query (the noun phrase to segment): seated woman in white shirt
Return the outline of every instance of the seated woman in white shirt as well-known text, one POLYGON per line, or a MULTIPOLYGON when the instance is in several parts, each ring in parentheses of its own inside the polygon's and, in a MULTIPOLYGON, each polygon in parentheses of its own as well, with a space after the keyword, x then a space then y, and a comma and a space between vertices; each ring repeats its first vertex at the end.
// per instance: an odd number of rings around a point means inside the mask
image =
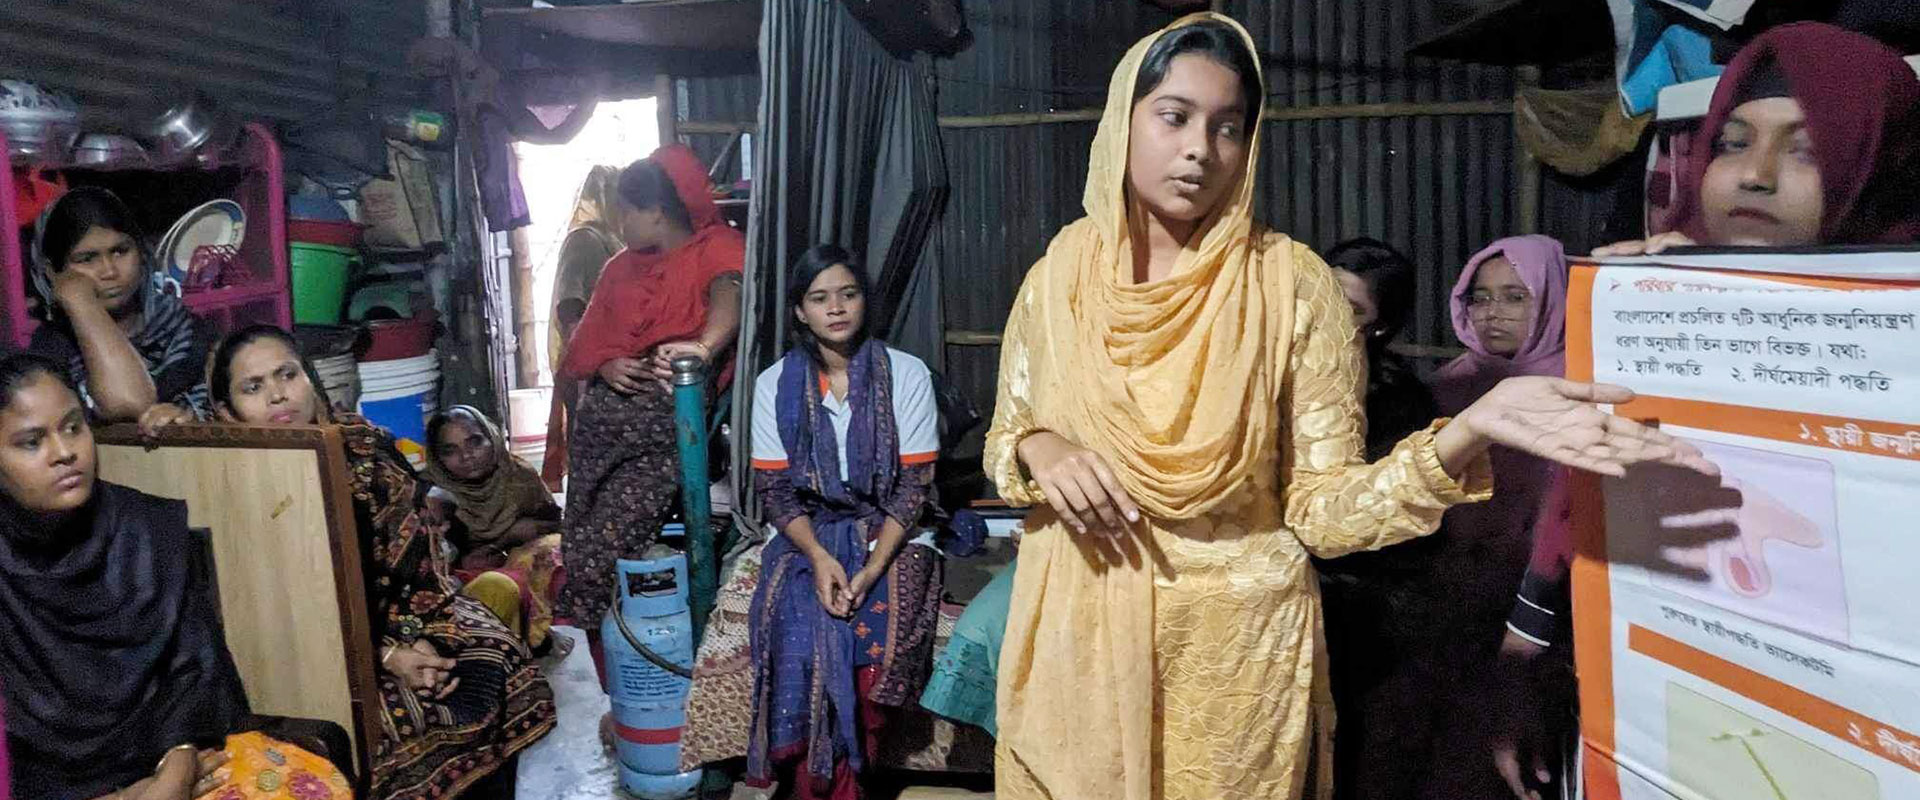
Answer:
POLYGON ((929 503, 938 441, 935 397, 929 370, 921 361, 866 335, 866 279, 854 257, 836 246, 810 249, 793 268, 789 296, 798 344, 756 380, 753 425, 755 482, 769 522, 780 532, 764 547, 764 565, 750 614, 753 685, 748 781, 763 784, 778 778, 793 785, 796 797, 855 797, 859 773, 889 708, 916 702, 928 674, 942 588, 940 555, 928 545, 908 541, 929 503))

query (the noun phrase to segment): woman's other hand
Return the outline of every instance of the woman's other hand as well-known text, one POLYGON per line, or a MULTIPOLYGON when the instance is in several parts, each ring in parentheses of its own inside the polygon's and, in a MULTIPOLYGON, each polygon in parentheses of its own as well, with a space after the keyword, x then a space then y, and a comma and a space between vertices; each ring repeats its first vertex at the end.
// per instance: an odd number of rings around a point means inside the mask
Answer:
POLYGON ((809 556, 812 565, 817 599, 829 614, 836 617, 846 617, 851 613, 850 594, 851 584, 842 565, 824 550, 819 550, 809 556))
POLYGON ((1658 254, 1675 247, 1695 246, 1697 242, 1687 235, 1677 231, 1658 234, 1643 240, 1639 239, 1629 240, 1598 248, 1593 251, 1592 256, 1597 258, 1612 257, 1626 257, 1658 254))
POLYGON ((224 750, 212 749, 203 749, 196 754, 195 765, 195 779, 192 785, 190 798, 201 798, 214 792, 231 779, 231 770, 225 769, 231 758, 224 750))
POLYGON ((73 269, 65 269, 51 275, 51 283, 56 301, 68 312, 72 313, 78 305, 89 303, 97 304, 96 283, 81 271, 73 269))
POLYGON ((1509 631, 1502 643, 1495 671, 1495 693, 1501 704, 1490 722, 1494 726, 1489 738, 1493 765, 1516 800, 1542 800, 1542 793, 1535 787, 1547 785, 1553 780, 1547 757, 1554 745, 1545 720, 1552 713, 1549 702, 1537 685, 1535 658, 1546 649, 1509 631))
POLYGON ((1140 519, 1140 511, 1122 487, 1103 457, 1055 433, 1043 431, 1028 436, 1018 444, 1018 456, 1040 487, 1048 503, 1058 515, 1078 532, 1084 534, 1091 529, 1109 536, 1117 536, 1140 519))
POLYGON ((163 428, 171 425, 189 423, 195 421, 194 415, 186 409, 170 403, 159 403, 149 407, 137 420, 140 435, 146 438, 153 438, 163 428))
POLYGON ((230 780, 231 772, 226 768, 231 756, 222 750, 209 749, 196 751, 180 750, 169 754, 154 775, 98 800, 193 800, 209 795, 230 780))
POLYGON ((850 579, 847 594, 848 613, 850 614, 859 609, 865 601, 870 591, 884 576, 884 569, 877 569, 871 564, 859 571, 850 579))
MULTIPOLYGON (((1595 404, 1621 404, 1632 400, 1635 394, 1624 387, 1574 382, 1552 377, 1520 377, 1506 379, 1459 415, 1455 422, 1485 442, 1495 443, 1573 467, 1605 475, 1621 476, 1629 466, 1647 462, 1664 462, 1714 476, 1720 471, 1694 447, 1654 428, 1600 410, 1595 404)), ((1443 463, 1454 463, 1447 451, 1461 452, 1457 442, 1451 447, 1440 441, 1443 463)), ((1439 439, 1447 439, 1451 425, 1441 429, 1439 439)))
POLYGON ((450 671, 458 664, 454 660, 442 657, 433 649, 431 644, 421 640, 410 645, 396 647, 388 654, 383 662, 384 669, 399 680, 406 687, 423 696, 445 697, 457 683, 457 679, 449 679, 450 671))
POLYGON ((641 389, 641 382, 648 374, 647 364, 638 358, 621 357, 609 360, 601 365, 597 372, 600 378, 617 392, 628 395, 637 394, 641 389))
POLYGON ((695 356, 711 366, 712 350, 705 344, 698 341, 684 341, 664 344, 657 347, 651 360, 652 376, 664 384, 672 378, 672 360, 684 356, 695 356))

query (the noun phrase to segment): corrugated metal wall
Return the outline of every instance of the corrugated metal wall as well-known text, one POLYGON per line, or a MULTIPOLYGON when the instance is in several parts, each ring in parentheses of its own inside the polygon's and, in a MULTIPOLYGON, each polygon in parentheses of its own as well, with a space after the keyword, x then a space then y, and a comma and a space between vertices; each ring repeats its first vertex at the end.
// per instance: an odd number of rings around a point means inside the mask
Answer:
MULTIPOLYGON (((1409 342, 1427 345, 1453 344, 1446 298, 1464 260, 1491 240, 1515 232, 1514 144, 1511 117, 1503 114, 1272 122, 1267 125, 1263 169, 1264 215, 1270 224, 1322 250, 1358 234, 1383 239, 1409 255, 1420 269, 1421 283, 1414 318, 1405 335, 1409 342)), ((1245 23, 1266 52, 1279 60, 1269 67, 1270 107, 1506 100, 1514 95, 1510 70, 1405 57, 1418 32, 1427 30, 1431 4, 1420 0, 1243 0, 1228 5, 1230 13, 1245 23)))
MULTIPOLYGON (((1517 228, 1511 119, 1503 115, 1268 121, 1260 174, 1263 219, 1320 249, 1357 234, 1381 238, 1408 252, 1422 268, 1422 297, 1406 338, 1415 344, 1452 345, 1445 298, 1462 262, 1478 247, 1517 228)), ((1077 217, 1094 122, 945 130, 953 191, 941 234, 944 251, 948 330, 999 332, 1022 277, 1059 227, 1077 217)), ((1407 58, 1404 54, 1427 23, 1428 4, 1414 0, 1232 0, 1227 13, 1245 23, 1268 56, 1269 108, 1400 102, 1509 100, 1513 90, 1509 71, 1407 58)), ((1143 3, 1090 0, 1014 3, 967 0, 964 5, 975 40, 969 50, 939 64, 940 113, 965 115, 1098 108, 1113 66, 1131 43, 1176 17, 1143 3)), ((994 346, 950 345, 947 370, 984 407, 990 407, 999 353, 994 346)))
MULTIPOLYGON (((735 76, 688 78, 676 81, 681 118, 686 120, 740 122, 752 123, 757 116, 759 80, 756 69, 746 74, 735 76)), ((725 149, 733 134, 726 133, 698 133, 682 136, 704 162, 710 165, 725 149)), ((739 167, 739 151, 734 150, 728 166, 717 177, 716 183, 732 182, 746 177, 739 167)))
POLYGON ((416 87, 405 68, 406 46, 425 31, 423 3, 357 0, 0 0, 0 77, 32 80, 72 91, 89 107, 106 110, 141 104, 158 90, 181 86, 202 88, 228 109, 245 116, 298 121, 347 97, 409 98, 416 87))

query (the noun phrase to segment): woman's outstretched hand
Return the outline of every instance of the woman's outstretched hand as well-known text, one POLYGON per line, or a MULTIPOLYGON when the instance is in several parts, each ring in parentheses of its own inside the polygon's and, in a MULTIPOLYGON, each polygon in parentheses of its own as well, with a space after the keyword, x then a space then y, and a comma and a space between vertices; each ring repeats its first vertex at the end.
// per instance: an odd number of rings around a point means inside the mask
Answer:
MULTIPOLYGON (((1573 467, 1605 475, 1621 476, 1630 465, 1660 461, 1715 476, 1720 470, 1694 447, 1654 428, 1600 410, 1595 404, 1621 404, 1633 399, 1634 393, 1615 385, 1580 383, 1552 377, 1507 378, 1458 416, 1454 423, 1484 444, 1495 443, 1573 467)), ((1453 463, 1445 451, 1451 448, 1443 445, 1442 462, 1453 463)), ((1454 448, 1462 447, 1456 438, 1454 448)))

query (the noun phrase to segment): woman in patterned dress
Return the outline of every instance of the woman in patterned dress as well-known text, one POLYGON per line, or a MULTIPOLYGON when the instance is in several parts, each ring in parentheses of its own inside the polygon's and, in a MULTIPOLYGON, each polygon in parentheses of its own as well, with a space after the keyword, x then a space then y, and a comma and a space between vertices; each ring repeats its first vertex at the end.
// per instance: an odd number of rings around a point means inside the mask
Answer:
POLYGON ((551 688, 521 639, 482 604, 455 591, 441 540, 447 524, 422 511, 429 485, 416 476, 386 431, 355 415, 331 412, 320 385, 289 334, 272 326, 255 326, 230 334, 213 351, 208 382, 216 413, 228 421, 271 426, 337 424, 345 441, 356 528, 359 533, 368 611, 377 649, 382 724, 370 779, 373 800, 423 800, 512 798, 517 755, 552 729, 556 719, 551 688))

